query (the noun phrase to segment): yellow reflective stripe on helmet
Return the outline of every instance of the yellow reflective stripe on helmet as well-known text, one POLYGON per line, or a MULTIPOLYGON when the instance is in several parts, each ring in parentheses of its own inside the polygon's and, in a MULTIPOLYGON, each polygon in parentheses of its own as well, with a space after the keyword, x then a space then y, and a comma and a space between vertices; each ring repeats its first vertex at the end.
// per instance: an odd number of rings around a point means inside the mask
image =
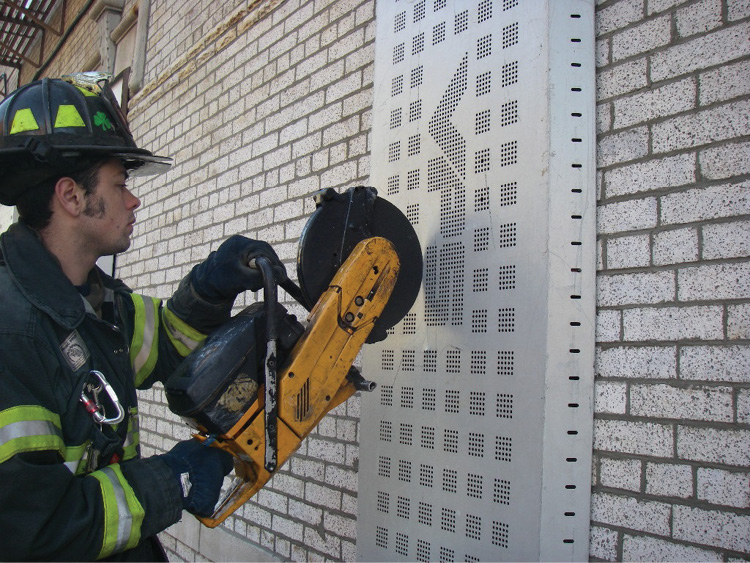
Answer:
POLYGON ((3 462, 19 453, 34 451, 54 450, 64 456, 65 446, 62 435, 59 415, 40 406, 22 406, 10 408, 0 412, 0 462, 3 462))
POLYGON ((170 341, 181 356, 186 356, 200 344, 206 337, 206 335, 196 330, 186 323, 176 315, 166 306, 162 311, 162 320, 170 341))
POLYGON ((55 119, 54 128, 73 127, 84 127, 86 126, 80 114, 74 105, 66 104, 61 104, 58 108, 57 114, 55 119))
POLYGON ((30 108, 26 108, 17 110, 14 116, 10 130, 9 135, 38 130, 39 126, 30 108))
POLYGON ((100 482, 104 512, 104 523, 102 547, 97 559, 107 557, 111 554, 135 547, 140 540, 141 526, 145 513, 133 490, 122 473, 119 465, 114 464, 90 474, 100 482))
POLYGON ((158 312, 161 300, 142 296, 137 294, 130 294, 135 308, 134 329, 130 352, 130 360, 135 373, 135 382, 136 386, 140 385, 152 372, 158 358, 158 312))

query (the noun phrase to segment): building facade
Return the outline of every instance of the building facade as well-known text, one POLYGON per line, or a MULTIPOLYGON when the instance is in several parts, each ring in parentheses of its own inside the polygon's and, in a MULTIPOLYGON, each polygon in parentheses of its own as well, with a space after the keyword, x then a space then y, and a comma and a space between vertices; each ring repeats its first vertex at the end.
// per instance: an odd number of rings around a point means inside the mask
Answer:
MULTIPOLYGON (((595 39, 596 191, 596 330, 593 372, 593 427, 588 557, 594 560, 747 560, 750 553, 750 133, 750 4, 744 0, 591 0, 595 39)), ((319 189, 368 185, 373 174, 372 149, 378 5, 372 0, 267 0, 176 3, 163 0, 69 1, 50 17, 63 19, 70 31, 59 39, 49 34, 31 47, 39 66, 27 63, 7 72, 10 84, 82 70, 105 69, 119 76, 133 134, 141 146, 175 158, 175 166, 166 176, 134 181, 135 192, 143 201, 130 250, 117 258, 117 275, 143 293, 167 298, 182 277, 224 239, 237 232, 270 242, 293 273, 299 235, 315 205, 309 195, 319 189)), ((328 415, 266 488, 215 531, 204 528, 189 516, 162 536, 173 560, 356 560, 362 402, 370 399, 357 395, 328 415)), ((167 408, 161 387, 141 393, 141 440, 145 455, 163 452, 190 432, 167 408)), ((523 10, 512 1, 417 0, 403 4, 456 13, 475 5, 523 10)), ((258 297, 249 294, 237 303, 238 310, 258 297)), ((290 303, 291 310, 303 318, 303 309, 290 303)))

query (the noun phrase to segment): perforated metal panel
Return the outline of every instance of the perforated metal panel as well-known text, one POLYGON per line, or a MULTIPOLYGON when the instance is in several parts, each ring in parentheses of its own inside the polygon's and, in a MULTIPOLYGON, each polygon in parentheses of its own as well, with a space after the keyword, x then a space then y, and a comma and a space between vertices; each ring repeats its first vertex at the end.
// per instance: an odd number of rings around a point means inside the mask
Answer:
POLYGON ((425 260, 423 289, 413 309, 384 342, 366 347, 362 364, 366 376, 379 384, 374 394, 363 395, 359 480, 358 557, 362 560, 467 561, 587 559, 593 374, 595 245, 593 1, 578 0, 433 0, 403 1, 378 1, 372 149, 372 184, 407 215, 420 236, 425 260))

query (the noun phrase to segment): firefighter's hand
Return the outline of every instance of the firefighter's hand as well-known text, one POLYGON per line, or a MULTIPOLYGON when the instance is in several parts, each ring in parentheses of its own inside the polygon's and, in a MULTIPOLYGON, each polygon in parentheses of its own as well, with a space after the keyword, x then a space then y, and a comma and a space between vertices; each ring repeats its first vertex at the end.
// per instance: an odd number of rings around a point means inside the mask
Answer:
POLYGON ((177 444, 170 452, 159 456, 170 468, 178 482, 182 495, 183 509, 197 516, 211 516, 218 501, 224 477, 233 469, 233 459, 231 455, 224 451, 217 448, 207 446, 201 442, 192 439, 177 444))
POLYGON ((280 283, 288 279, 284 266, 273 249, 268 243, 251 239, 238 235, 234 235, 221 244, 217 251, 212 252, 204 262, 196 266, 191 273, 191 281, 194 288, 201 297, 210 300, 226 300, 233 299, 240 293, 247 290, 258 291, 264 287, 263 277, 260 270, 250 266, 250 261, 261 256, 266 258, 271 262, 276 283, 280 283))

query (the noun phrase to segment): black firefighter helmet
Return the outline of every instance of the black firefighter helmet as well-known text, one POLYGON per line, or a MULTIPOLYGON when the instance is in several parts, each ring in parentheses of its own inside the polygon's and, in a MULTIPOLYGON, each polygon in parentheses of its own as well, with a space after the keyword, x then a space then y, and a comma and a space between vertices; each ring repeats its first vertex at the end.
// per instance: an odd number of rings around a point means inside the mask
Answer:
POLYGON ((167 170, 171 164, 170 158, 153 155, 150 151, 137 147, 121 109, 109 85, 110 75, 100 72, 87 72, 63 76, 61 80, 46 78, 22 86, 7 96, 0 104, 0 203, 13 206, 20 195, 27 190, 52 177, 76 172, 90 165, 96 159, 109 156, 120 158, 131 174, 140 175, 154 174, 167 170))

